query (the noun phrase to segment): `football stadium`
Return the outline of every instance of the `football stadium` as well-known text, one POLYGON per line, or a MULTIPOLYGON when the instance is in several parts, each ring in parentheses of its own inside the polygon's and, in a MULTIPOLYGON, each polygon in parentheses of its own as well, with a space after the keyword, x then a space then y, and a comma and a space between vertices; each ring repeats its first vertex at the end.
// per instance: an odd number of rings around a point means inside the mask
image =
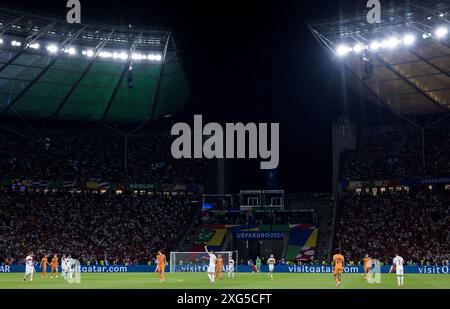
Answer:
POLYGON ((176 289, 185 290, 370 289, 450 289, 450 2, 441 0, 335 2, 324 11, 327 1, 306 5, 300 11, 297 2, 259 7, 256 2, 240 7, 223 7, 218 11, 209 6, 208 16, 199 13, 200 4, 150 2, 141 7, 131 1, 65 2, 57 6, 38 1, 34 4, 12 1, 0 6, 0 289, 176 289))

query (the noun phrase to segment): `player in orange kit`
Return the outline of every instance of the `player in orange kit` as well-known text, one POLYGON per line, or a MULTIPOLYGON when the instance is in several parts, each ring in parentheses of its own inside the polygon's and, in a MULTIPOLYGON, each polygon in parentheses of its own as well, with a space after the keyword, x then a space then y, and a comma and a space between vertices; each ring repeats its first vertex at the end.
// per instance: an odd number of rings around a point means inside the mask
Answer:
POLYGON ((334 254, 333 259, 334 269, 333 276, 336 282, 336 287, 339 287, 341 283, 341 275, 343 271, 344 263, 345 260, 343 256, 341 253, 340 249, 336 249, 335 252, 335 256, 334 254))
POLYGON ((41 259, 40 266, 42 268, 41 277, 42 278, 46 277, 47 273, 48 260, 46 256, 45 256, 41 259))
POLYGON ((367 274, 370 272, 372 264, 372 261, 369 255, 367 253, 364 258, 364 273, 363 277, 365 281, 367 278, 367 274))
POLYGON ((216 260, 216 270, 215 277, 220 279, 221 281, 223 278, 222 270, 223 268, 223 260, 220 254, 219 254, 216 260))
POLYGON ((56 278, 58 278, 59 273, 58 272, 58 261, 57 254, 54 254, 54 255, 51 262, 51 269, 50 278, 53 278, 53 273, 55 270, 56 274, 56 278))
POLYGON ((165 282, 165 274, 166 256, 160 251, 158 251, 157 256, 157 265, 156 272, 160 273, 159 274, 159 281, 161 282, 165 282))

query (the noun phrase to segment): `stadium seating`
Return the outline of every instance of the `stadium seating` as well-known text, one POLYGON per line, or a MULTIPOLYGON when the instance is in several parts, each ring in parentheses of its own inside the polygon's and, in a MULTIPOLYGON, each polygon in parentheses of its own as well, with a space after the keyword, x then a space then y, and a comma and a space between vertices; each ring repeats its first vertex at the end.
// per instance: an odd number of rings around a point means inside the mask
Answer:
POLYGON ((122 263, 127 264, 146 263, 161 249, 167 252, 175 247, 183 232, 192 220, 196 209, 199 205, 190 202, 197 198, 190 195, 147 194, 139 195, 124 194, 120 195, 100 194, 86 192, 80 193, 58 192, 14 192, 7 190, 0 190, 0 255, 1 261, 20 261, 26 253, 32 251, 39 256, 46 254, 71 254, 83 263, 122 263))
POLYGON ((361 129, 358 137, 357 150, 346 150, 341 156, 341 165, 340 176, 341 180, 380 180, 406 178, 412 179, 434 177, 450 177, 450 124, 447 122, 438 127, 432 129, 428 129, 425 133, 425 166, 423 165, 422 146, 422 136, 420 131, 411 128, 397 127, 365 128, 361 129))
POLYGON ((336 238, 336 246, 342 248, 349 261, 360 261, 365 254, 369 254, 375 258, 385 263, 391 260, 394 254, 398 253, 410 263, 422 263, 440 264, 449 259, 450 241, 448 230, 450 223, 450 191, 429 190, 427 186, 423 188, 412 188, 409 193, 402 191, 387 192, 377 195, 348 193, 344 195, 340 202, 340 218, 337 225, 336 238))
POLYGON ((170 153, 171 136, 164 132, 151 132, 143 131, 136 135, 130 136, 127 141, 127 153, 125 157, 125 141, 123 137, 108 129, 82 130, 74 130, 64 129, 57 132, 41 129, 37 132, 41 138, 19 134, 9 130, 0 129, 0 177, 53 181, 58 180, 63 181, 67 180, 74 181, 95 179, 111 182, 123 182, 201 185, 204 180, 206 161, 198 159, 175 160, 170 153))

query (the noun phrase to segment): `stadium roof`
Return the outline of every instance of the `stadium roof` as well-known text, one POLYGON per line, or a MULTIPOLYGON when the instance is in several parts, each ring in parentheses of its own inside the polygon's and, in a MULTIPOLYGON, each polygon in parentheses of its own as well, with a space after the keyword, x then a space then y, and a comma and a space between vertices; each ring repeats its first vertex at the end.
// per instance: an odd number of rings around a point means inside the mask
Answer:
POLYGON ((414 116, 426 114, 448 113, 450 109, 450 21, 450 2, 446 1, 421 0, 402 3, 398 7, 387 6, 382 4, 381 23, 371 24, 367 23, 366 11, 354 18, 315 22, 309 24, 309 28, 322 45, 328 49, 343 65, 346 69, 346 76, 350 85, 355 87, 368 97, 388 107, 396 113, 405 116, 414 116))
POLYGON ((160 118, 178 111, 187 103, 189 91, 177 48, 170 31, 150 31, 134 29, 130 27, 98 26, 82 24, 69 24, 64 20, 32 15, 0 8, 0 115, 18 114, 25 116, 61 119, 72 119, 92 121, 105 120, 121 122, 139 122, 160 118))

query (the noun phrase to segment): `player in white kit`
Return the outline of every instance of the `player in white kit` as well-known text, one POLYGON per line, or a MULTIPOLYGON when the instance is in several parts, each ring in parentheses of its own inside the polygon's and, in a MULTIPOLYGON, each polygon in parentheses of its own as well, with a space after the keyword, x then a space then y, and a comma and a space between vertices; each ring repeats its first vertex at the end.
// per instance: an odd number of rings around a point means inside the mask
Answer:
POLYGON ((234 261, 230 255, 228 262, 228 277, 230 277, 234 278, 234 270, 235 272, 234 265, 234 261))
POLYGON ((397 287, 399 287, 403 286, 404 282, 404 278, 403 277, 404 273, 404 269, 403 264, 404 266, 404 261, 402 257, 397 254, 395 254, 395 258, 393 260, 393 264, 395 268, 397 277, 397 287))
POLYGON ((269 259, 267 261, 269 268, 269 272, 268 277, 272 279, 273 279, 273 274, 275 262, 276 262, 273 255, 270 255, 269 259))
POLYGON ((25 273, 23 281, 26 281, 29 277, 29 281, 33 281, 33 273, 35 272, 33 260, 33 254, 32 252, 26 257, 25 262, 26 262, 25 267, 25 273))
POLYGON ((66 279, 72 279, 73 277, 73 260, 70 253, 66 259, 66 270, 67 272, 66 279))
POLYGON ((63 255, 61 259, 61 269, 62 275, 65 280, 67 280, 68 266, 68 258, 67 260, 66 255, 63 255))
POLYGON ((206 245, 205 246, 205 250, 206 252, 209 256, 209 264, 207 272, 211 284, 214 284, 215 275, 216 261, 216 256, 214 252, 214 251, 209 252, 206 245))

